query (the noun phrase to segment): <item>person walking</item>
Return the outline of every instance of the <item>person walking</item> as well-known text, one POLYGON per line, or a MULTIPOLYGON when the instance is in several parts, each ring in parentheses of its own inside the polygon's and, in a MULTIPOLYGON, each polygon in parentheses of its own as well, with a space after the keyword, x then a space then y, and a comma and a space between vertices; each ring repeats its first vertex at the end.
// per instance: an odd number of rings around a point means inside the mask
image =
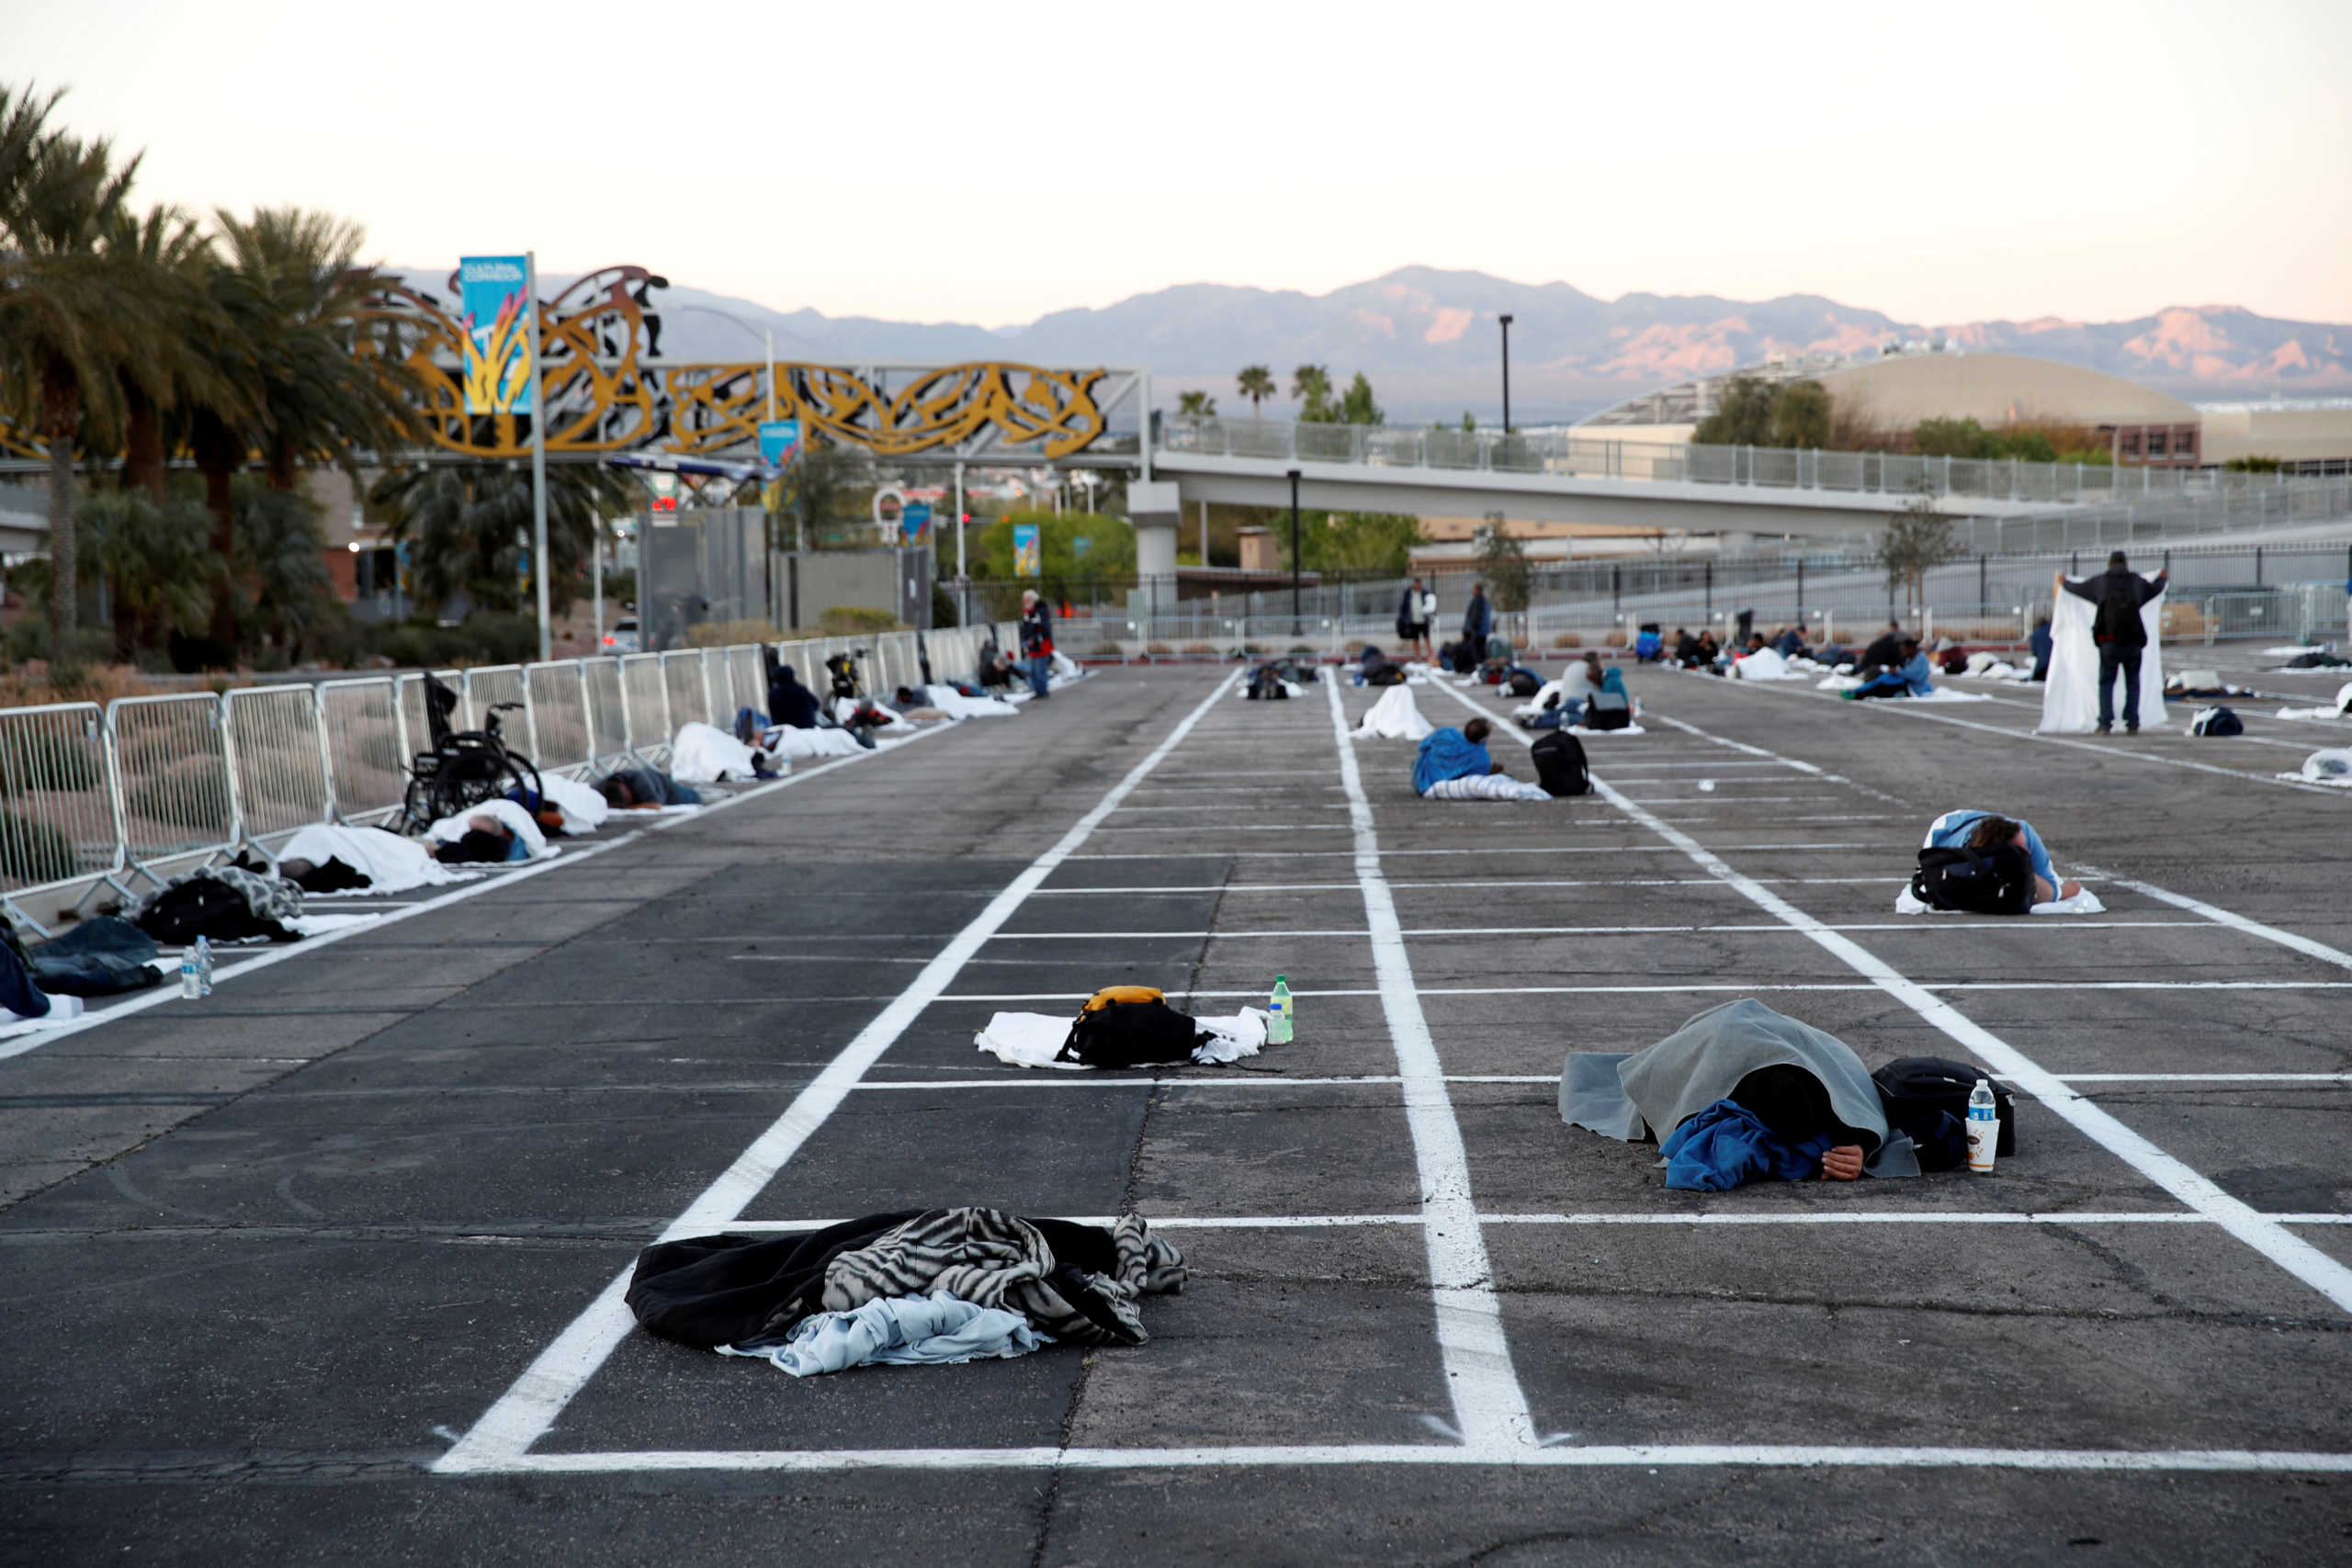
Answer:
POLYGON ((1035 590, 1024 590, 1023 596, 1023 612, 1019 626, 1020 647, 1028 665, 1028 673, 1034 696, 1042 699, 1049 697, 1049 679, 1052 666, 1053 646, 1050 628, 1051 614, 1035 590))
POLYGON ((2112 552, 2105 574, 2078 583, 2069 581, 2062 571, 2054 575, 2057 587, 2097 606, 2092 630, 2098 652, 2098 712, 2097 733, 2111 734, 2113 719, 2113 686, 2119 669, 2124 678, 2126 733, 2136 734, 2139 729, 2142 658, 2147 640, 2143 607, 2165 590, 2169 570, 2160 571, 2152 582, 2130 570, 2124 551, 2112 552))

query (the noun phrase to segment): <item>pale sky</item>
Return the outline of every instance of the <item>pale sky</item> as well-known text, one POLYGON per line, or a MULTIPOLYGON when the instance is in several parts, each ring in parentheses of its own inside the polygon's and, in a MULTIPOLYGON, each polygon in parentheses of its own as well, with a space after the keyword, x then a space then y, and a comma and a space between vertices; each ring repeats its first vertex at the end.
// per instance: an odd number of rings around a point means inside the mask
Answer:
POLYGON ((0 0, 0 79, 68 87, 63 119, 147 152, 141 196, 199 206, 323 206, 365 222, 374 260, 437 267, 466 253, 536 249, 550 273, 635 261, 684 284, 830 313, 1000 325, 1178 283, 1217 282, 1319 292, 1416 262, 1619 293, 1818 294, 1929 324, 1998 317, 2129 318, 2171 304, 2237 303, 2273 316, 2352 321, 2352 0, 2076 0, 2073 3, 1533 5, 1227 4, 1083 6, 490 3, 403 10, 270 0, 0 0))

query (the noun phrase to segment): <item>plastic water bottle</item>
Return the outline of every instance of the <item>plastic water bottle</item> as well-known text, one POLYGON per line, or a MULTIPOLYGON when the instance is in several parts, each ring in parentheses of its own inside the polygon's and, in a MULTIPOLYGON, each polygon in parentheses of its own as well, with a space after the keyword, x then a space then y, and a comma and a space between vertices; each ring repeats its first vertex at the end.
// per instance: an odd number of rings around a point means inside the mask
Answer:
POLYGON ((1979 1078, 1969 1097, 1966 1124, 1966 1134, 1970 1170, 1977 1174, 1991 1173, 1995 1165, 1999 1127, 1996 1098, 1988 1079, 1979 1078))
POLYGON ((195 944, 200 997, 209 997, 213 991, 214 961, 208 937, 200 934, 195 944))
POLYGON ((1270 998, 1268 1037, 1269 1043, 1288 1043, 1294 1040, 1294 1002, 1285 976, 1278 975, 1270 998))
POLYGON ((195 999, 202 996, 200 973, 196 947, 192 944, 184 948, 180 963, 180 993, 184 998, 195 999))

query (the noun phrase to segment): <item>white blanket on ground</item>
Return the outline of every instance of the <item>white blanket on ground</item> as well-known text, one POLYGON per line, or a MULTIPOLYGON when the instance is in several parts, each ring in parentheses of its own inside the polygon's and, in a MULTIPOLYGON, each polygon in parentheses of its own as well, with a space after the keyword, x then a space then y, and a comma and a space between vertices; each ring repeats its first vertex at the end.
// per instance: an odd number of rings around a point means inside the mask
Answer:
POLYGON ((891 729, 909 723, 898 711, 872 699, 866 699, 862 703, 855 699, 842 697, 835 700, 835 718, 838 723, 847 725, 855 717, 862 706, 869 710, 882 720, 876 729, 891 729))
POLYGON ((2307 758, 2299 772, 2276 775, 2281 779, 2352 788, 2352 748, 2332 748, 2316 751, 2307 758))
POLYGON ((330 860, 338 860, 368 881, 368 892, 379 894, 402 891, 423 886, 445 884, 458 879, 452 871, 433 859, 429 850, 415 841, 379 829, 315 825, 300 829, 279 851, 280 859, 304 860, 319 865, 330 860))
POLYGON ((1387 739, 1418 741, 1434 732, 1434 728, 1419 712, 1408 686, 1388 687, 1367 711, 1353 732, 1354 739, 1387 739))
MULTIPOLYGON (((2063 589, 2055 590, 2051 630, 2052 650, 2044 690, 2043 712, 2037 733, 2087 733, 2097 728, 2098 652, 2092 632, 2098 606, 2063 589)), ((2136 715, 2117 712, 2117 722, 2153 729, 2165 723, 2160 637, 2161 610, 2165 595, 2160 592, 2141 609, 2147 639, 2141 655, 2139 711, 2136 715)), ((2119 673, 2116 704, 2120 708, 2122 681, 2119 673)))
POLYGON ((1731 669, 1733 678, 1751 680, 1793 680, 1804 678, 1804 672, 1792 669, 1785 657, 1769 647, 1736 659, 1731 669))
POLYGON ((854 755, 865 750, 851 732, 842 728, 807 728, 786 726, 764 732, 762 748, 774 759, 854 755))
POLYGON ((930 704, 956 719, 995 716, 1016 716, 1018 708, 1009 702, 992 696, 977 698, 966 696, 953 687, 933 683, 923 688, 930 704))
POLYGON ((1422 798, 1433 800, 1488 800, 1520 802, 1544 802, 1555 798, 1537 784, 1513 779, 1501 773, 1439 781, 1427 791, 1422 798))
POLYGON ((1968 656, 1966 674, 1975 677, 2022 682, 2030 680, 2030 668, 2022 669, 1988 651, 1980 650, 1968 656))
POLYGON ((1636 737, 1649 733, 1638 722, 1614 729, 1590 729, 1580 725, 1565 727, 1568 732, 1580 736, 1619 736, 1636 737))
MULTIPOLYGON (((2105 906, 2091 890, 2085 888, 2073 897, 2033 905, 2029 912, 2033 915, 2086 915, 2105 912, 2105 906)), ((1902 886, 1894 905, 1895 912, 1907 915, 1928 914, 1962 914, 1969 911, 1939 909, 1917 898, 1907 881, 1902 886)))
POLYGON ((439 819, 426 829, 425 838, 436 843, 455 842, 466 833, 473 818, 486 815, 495 817, 510 833, 524 841, 531 860, 548 858, 559 852, 549 844, 536 821, 518 803, 502 798, 481 803, 457 816, 439 819))
POLYGON ((710 784, 731 778, 747 782, 755 776, 752 750, 728 733, 709 725, 690 721, 679 727, 672 747, 671 773, 679 783, 710 784))
POLYGON ((542 773, 541 778, 542 793, 547 802, 557 808, 563 818, 565 832, 572 834, 590 833, 599 829, 610 813, 611 807, 594 787, 557 773, 542 773))
MULTIPOLYGON (((1055 1059, 1071 1029, 1069 1018, 1026 1012, 997 1012, 975 1037, 976 1047, 1012 1066, 1089 1070, 1084 1063, 1055 1059)), ((1266 1042, 1269 1015, 1262 1010, 1245 1008, 1233 1016, 1196 1017, 1193 1022, 1214 1037, 1195 1046, 1192 1059, 1197 1065, 1221 1065, 1258 1054, 1266 1042)))

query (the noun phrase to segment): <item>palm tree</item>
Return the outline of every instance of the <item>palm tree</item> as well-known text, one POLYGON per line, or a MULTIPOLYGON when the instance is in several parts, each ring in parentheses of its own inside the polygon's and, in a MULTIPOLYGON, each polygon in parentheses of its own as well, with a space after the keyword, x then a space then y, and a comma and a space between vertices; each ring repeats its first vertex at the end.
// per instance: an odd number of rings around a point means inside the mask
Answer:
POLYGON ((201 626, 209 605, 206 585, 211 575, 203 510, 191 494, 174 493, 159 503, 139 486, 93 493, 76 516, 80 567, 107 583, 118 659, 131 663, 141 650, 164 647, 174 634, 193 631, 201 626))
POLYGON ((1193 417, 1213 417, 1216 413, 1215 400, 1204 391, 1196 389, 1180 392, 1177 411, 1182 414, 1193 417))
POLYGON ((148 299, 160 322, 152 355, 142 363, 117 367, 124 414, 125 481, 146 491, 156 507, 164 506, 167 440, 164 417, 181 402, 198 399, 237 407, 251 374, 250 354, 230 341, 229 323, 205 288, 214 262, 209 242, 192 219, 175 207, 159 204, 143 216, 120 212, 107 242, 107 254, 148 299))
POLYGON ((1303 421, 1318 422, 1327 419, 1330 411, 1331 384, 1327 367, 1311 365, 1300 365, 1294 373, 1292 397, 1303 404, 1299 416, 1303 421))
MULTIPOLYGON (((521 557, 532 523, 532 484, 524 465, 490 462, 426 464, 384 476, 370 492, 370 502, 390 513, 392 536, 411 544, 420 602, 439 602, 462 593, 477 606, 499 611, 518 609, 522 597, 521 557)), ((572 581, 589 562, 592 537, 601 517, 628 513, 635 499, 628 480, 611 470, 585 463, 558 463, 547 469, 550 602, 559 609, 571 602, 572 581)))
POLYGON ((155 338, 153 314, 131 280, 106 254, 104 241, 117 222, 140 161, 135 157, 118 167, 109 142, 83 141, 46 127, 55 99, 0 88, 0 403, 38 410, 38 426, 49 457, 51 581, 49 607, 53 656, 69 658, 77 606, 79 547, 74 530, 75 446, 88 423, 96 436, 109 435, 119 416, 119 368, 151 364, 155 338))
POLYGON ((1254 418, 1263 400, 1277 395, 1278 385, 1268 367, 1261 364, 1245 367, 1239 372, 1237 380, 1238 392, 1251 402, 1254 418))
MULTIPOLYGON (((209 368, 209 386, 192 396, 188 436, 213 516, 216 555, 235 559, 237 512, 231 480, 251 454, 259 453, 265 485, 281 493, 294 491, 302 464, 322 460, 337 463, 356 477, 361 460, 402 446, 415 428, 412 405, 404 400, 404 354, 359 354, 361 309, 397 279, 354 262, 364 234, 357 226, 330 215, 289 208, 258 209, 249 220, 216 212, 226 258, 206 274, 207 291, 220 331, 205 333, 198 345, 209 368)), ((238 632, 236 584, 216 580, 210 636, 233 647, 238 632)))

